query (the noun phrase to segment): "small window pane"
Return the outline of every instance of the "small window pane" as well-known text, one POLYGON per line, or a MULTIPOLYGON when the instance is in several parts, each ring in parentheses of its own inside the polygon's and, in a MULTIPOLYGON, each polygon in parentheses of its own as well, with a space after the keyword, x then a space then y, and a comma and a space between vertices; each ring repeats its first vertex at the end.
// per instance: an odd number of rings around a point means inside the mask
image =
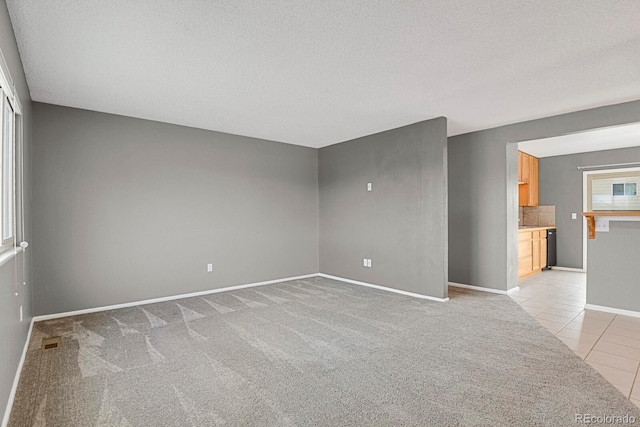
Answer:
POLYGON ((615 183, 612 185, 613 189, 613 196, 623 196, 625 193, 624 187, 625 187, 624 183, 615 183))
POLYGON ((637 184, 635 183, 626 183, 625 188, 625 195, 630 196, 636 196, 637 194, 637 184))

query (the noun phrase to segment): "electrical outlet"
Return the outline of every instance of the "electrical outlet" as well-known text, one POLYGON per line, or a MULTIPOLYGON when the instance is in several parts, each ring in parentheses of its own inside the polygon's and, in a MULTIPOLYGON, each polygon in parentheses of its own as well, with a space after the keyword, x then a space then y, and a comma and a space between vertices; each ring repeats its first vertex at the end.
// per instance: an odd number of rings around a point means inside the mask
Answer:
POLYGON ((370 267, 372 266, 371 259, 367 259, 367 267, 371 268, 370 267))
POLYGON ((19 310, 20 316, 20 322, 23 322, 23 306, 21 305, 19 310))
POLYGON ((607 219, 596 219, 595 224, 595 230, 598 232, 609 232, 609 220, 607 219))
POLYGON ((214 264, 210 263, 208 264, 207 265, 207 272, 212 272, 213 270, 213 265, 214 264))
POLYGON ((572 213, 571 216, 571 218, 575 220, 576 218, 577 220, 577 213, 572 213))
POLYGON ((367 183, 367 191, 372 191, 372 183, 367 183))

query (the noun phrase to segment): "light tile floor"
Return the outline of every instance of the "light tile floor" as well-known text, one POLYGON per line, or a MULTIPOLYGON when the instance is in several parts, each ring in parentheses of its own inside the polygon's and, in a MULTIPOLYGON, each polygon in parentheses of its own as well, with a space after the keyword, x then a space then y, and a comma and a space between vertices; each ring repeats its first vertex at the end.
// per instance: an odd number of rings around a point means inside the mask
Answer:
POLYGON ((509 295, 519 305, 579 356, 592 366, 608 381, 640 407, 640 376, 638 372, 640 364, 640 318, 613 314, 584 309, 586 298, 586 274, 554 270, 549 270, 519 282, 520 290, 509 295))

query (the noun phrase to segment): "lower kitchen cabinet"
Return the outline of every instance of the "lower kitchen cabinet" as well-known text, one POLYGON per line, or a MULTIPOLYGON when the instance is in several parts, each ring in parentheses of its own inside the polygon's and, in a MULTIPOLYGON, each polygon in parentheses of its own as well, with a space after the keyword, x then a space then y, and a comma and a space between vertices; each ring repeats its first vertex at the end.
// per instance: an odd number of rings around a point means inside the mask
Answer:
POLYGON ((521 279, 539 273, 546 267, 547 259, 547 249, 546 228, 540 229, 520 229, 518 235, 518 278, 521 279))

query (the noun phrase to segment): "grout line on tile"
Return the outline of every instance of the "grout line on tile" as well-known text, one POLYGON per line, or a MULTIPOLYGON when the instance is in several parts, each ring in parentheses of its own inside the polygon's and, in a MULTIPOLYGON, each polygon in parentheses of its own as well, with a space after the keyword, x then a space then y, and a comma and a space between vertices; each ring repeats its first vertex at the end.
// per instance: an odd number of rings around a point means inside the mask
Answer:
MULTIPOLYGON (((602 333, 600 335, 596 341, 586 355, 584 360, 586 361, 586 360, 589 356, 595 347, 611 324, 617 315, 615 315, 609 322, 609 323, 602 333)), ((632 386, 627 397, 627 399, 629 399, 631 394, 631 389, 633 388, 633 384, 632 382, 632 386)))
POLYGON ((634 379, 632 383, 631 389, 630 389, 628 398, 630 399, 634 389, 636 385, 636 381, 638 380, 638 373, 640 370, 640 365, 636 371, 636 373, 634 379))

